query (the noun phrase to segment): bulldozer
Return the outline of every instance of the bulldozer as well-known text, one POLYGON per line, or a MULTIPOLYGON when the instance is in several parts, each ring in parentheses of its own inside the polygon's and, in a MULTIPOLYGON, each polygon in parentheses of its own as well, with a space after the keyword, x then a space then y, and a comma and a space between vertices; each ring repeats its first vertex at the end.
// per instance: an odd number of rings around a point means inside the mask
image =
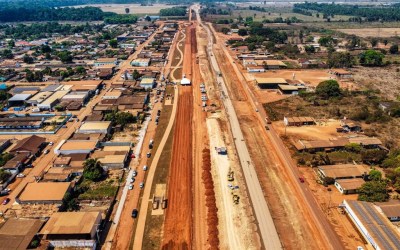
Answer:
POLYGON ((227 177, 228 181, 230 181, 230 182, 234 181, 234 172, 229 169, 227 177))
POLYGON ((240 197, 239 196, 235 194, 234 196, 233 194, 233 203, 235 204, 239 204, 239 201, 240 197))

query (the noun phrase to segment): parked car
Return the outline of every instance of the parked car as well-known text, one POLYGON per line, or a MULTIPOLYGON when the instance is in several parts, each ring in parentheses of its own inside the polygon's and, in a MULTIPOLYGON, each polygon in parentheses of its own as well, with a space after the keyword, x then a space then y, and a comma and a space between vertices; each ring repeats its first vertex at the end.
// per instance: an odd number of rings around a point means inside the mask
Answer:
POLYGON ((304 177, 299 177, 299 181, 302 183, 304 183, 305 182, 304 177))
POLYGON ((134 183, 135 182, 135 178, 132 177, 130 180, 130 183, 134 183))
POLYGON ((129 186, 129 190, 132 190, 133 189, 133 185, 131 183, 129 186))
POLYGON ((16 177, 18 178, 22 178, 26 176, 22 173, 19 173, 16 177))
POLYGON ((138 214, 138 210, 137 209, 133 209, 132 214, 132 218, 137 218, 138 214))
POLYGON ((147 158, 150 158, 151 157, 151 153, 149 151, 147 154, 147 158))
POLYGON ((141 189, 144 187, 144 182, 141 182, 140 185, 139 185, 141 189))
POLYGON ((9 203, 10 202, 10 198, 6 198, 2 203, 2 205, 5 205, 9 203))
POLYGON ((147 165, 144 165, 143 167, 143 171, 147 171, 148 168, 147 165))
POLYGON ((137 173, 134 169, 132 176, 135 177, 137 176, 137 173))
POLYGON ((54 143, 53 142, 49 142, 49 146, 52 146, 54 143))
POLYGON ((45 151, 44 149, 44 152, 42 153, 47 154, 50 152, 47 148, 45 151))

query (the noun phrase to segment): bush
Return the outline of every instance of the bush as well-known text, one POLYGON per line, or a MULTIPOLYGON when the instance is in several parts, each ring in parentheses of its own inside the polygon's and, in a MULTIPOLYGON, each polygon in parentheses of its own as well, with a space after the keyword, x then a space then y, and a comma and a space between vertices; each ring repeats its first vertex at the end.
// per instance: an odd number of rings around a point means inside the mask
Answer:
POLYGON ((341 90, 336 80, 327 80, 318 84, 318 85, 316 88, 316 93, 320 98, 324 99, 328 99, 334 97, 340 97, 341 95, 341 90))
POLYGON ((383 202, 388 200, 389 196, 387 189, 387 183, 383 181, 371 181, 363 184, 358 191, 359 195, 357 199, 361 201, 374 202, 383 202))

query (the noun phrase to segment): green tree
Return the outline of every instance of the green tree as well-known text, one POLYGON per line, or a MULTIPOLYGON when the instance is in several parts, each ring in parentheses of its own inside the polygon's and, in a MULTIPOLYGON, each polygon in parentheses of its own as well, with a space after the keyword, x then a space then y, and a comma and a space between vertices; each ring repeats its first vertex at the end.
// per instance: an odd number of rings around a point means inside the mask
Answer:
POLYGON ((73 57, 69 51, 62 51, 58 53, 58 56, 60 60, 64 63, 71 63, 73 59, 73 57))
POLYGON ((6 181, 11 177, 11 173, 3 169, 0 169, 0 183, 4 183, 6 181))
POLYGON ((328 54, 328 59, 327 61, 328 67, 333 68, 348 68, 353 66, 355 61, 353 56, 350 53, 346 52, 334 52, 328 54))
POLYGON ((6 49, 1 52, 1 56, 6 59, 10 59, 14 58, 14 56, 11 50, 10 49, 6 49))
POLYGON ((328 99, 334 97, 340 97, 342 93, 340 88, 339 85, 336 80, 327 80, 318 84, 318 85, 316 88, 316 94, 320 97, 324 99, 328 99))
POLYGON ((241 36, 246 36, 248 33, 246 29, 239 29, 238 31, 238 35, 241 36))
POLYGON ((48 45, 41 45, 41 48, 40 49, 42 53, 50 53, 52 50, 50 46, 48 45))
POLYGON ((117 48, 118 44, 118 41, 116 39, 112 39, 109 41, 109 45, 113 48, 117 48))
POLYGON ((386 158, 387 154, 385 150, 377 149, 366 149, 361 152, 361 158, 364 163, 369 164, 376 165, 381 164, 384 160, 386 158))
POLYGON ((311 45, 309 46, 305 46, 304 49, 305 47, 305 52, 309 54, 314 53, 315 53, 315 47, 311 45))
POLYGON ((26 54, 25 54, 23 58, 24 63, 31 64, 34 62, 34 58, 26 54))
POLYGON ((399 48, 397 44, 395 44, 391 46, 389 50, 390 53, 393 54, 398 54, 399 50, 399 48))
POLYGON ((238 29, 239 28, 238 25, 239 24, 233 23, 231 25, 231 29, 238 29))
POLYGON ((372 169, 369 173, 369 179, 375 181, 380 181, 382 178, 382 173, 378 170, 372 169))
POLYGON ((75 68, 75 72, 78 74, 86 74, 86 70, 83 66, 79 66, 75 68))
POLYGON ((346 145, 345 146, 345 150, 350 152, 359 153, 361 152, 363 148, 362 147, 360 144, 356 143, 350 143, 346 145))
POLYGON ((140 74, 138 70, 134 69, 133 74, 132 72, 132 76, 134 80, 137 80, 144 75, 140 74))
POLYGON ((358 191, 359 195, 357 199, 361 201, 374 202, 382 202, 387 201, 389 197, 387 189, 387 183, 384 181, 370 181, 363 184, 358 191))
POLYGON ((85 178, 92 181, 97 181, 101 179, 103 175, 104 171, 102 167, 100 162, 96 159, 89 158, 83 163, 84 169, 83 174, 84 178, 85 178))
POLYGON ((389 179, 393 187, 398 191, 400 190, 400 167, 396 167, 398 168, 392 169, 387 170, 386 175, 387 179, 389 179))
POLYGON ((125 13, 128 14, 129 14, 130 10, 129 8, 125 8, 125 13))
POLYGON ((8 41, 8 47, 10 48, 14 48, 15 46, 15 41, 12 39, 8 41))
POLYGON ((253 43, 249 43, 247 46, 249 50, 250 51, 254 51, 256 49, 256 45, 253 43))
POLYGON ((330 36, 325 36, 321 37, 318 41, 318 43, 322 46, 326 47, 334 45, 334 39, 330 36))
POLYGON ((371 45, 372 47, 376 47, 378 43, 378 39, 374 38, 371 40, 371 45))
POLYGON ((359 55, 359 60, 361 65, 366 66, 379 66, 383 65, 383 62, 384 56, 381 52, 373 50, 367 50, 359 55))
POLYGON ((230 31, 230 29, 226 27, 223 27, 221 30, 222 33, 224 34, 228 34, 230 31))

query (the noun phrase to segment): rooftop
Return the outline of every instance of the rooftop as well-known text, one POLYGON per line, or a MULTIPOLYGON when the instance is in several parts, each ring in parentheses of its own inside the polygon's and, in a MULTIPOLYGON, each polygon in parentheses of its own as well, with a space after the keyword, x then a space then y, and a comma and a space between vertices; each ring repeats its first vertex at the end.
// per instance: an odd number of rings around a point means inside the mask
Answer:
POLYGON ((283 78, 266 78, 256 77, 255 79, 258 84, 287 84, 287 81, 283 78))
POLYGON ((339 179, 335 181, 345 190, 354 190, 360 188, 365 182, 363 179, 359 178, 354 178, 350 179, 339 179))
POLYGON ((80 132, 84 131, 93 130, 107 130, 111 125, 111 121, 87 121, 81 125, 79 129, 80 132))
POLYGON ((99 223, 98 218, 101 216, 100 212, 59 212, 53 214, 40 232, 41 235, 58 234, 91 234, 93 229, 96 225, 96 223, 99 223))
POLYGON ((0 231, 0 249, 5 249, 9 250, 16 249, 27 249, 31 241, 35 235, 41 228, 44 222, 40 220, 34 219, 18 219, 10 218, 1 226, 0 231))
POLYGON ((68 140, 61 146, 60 150, 93 150, 96 146, 98 142, 97 140, 68 140))
POLYGON ((367 167, 363 165, 343 164, 339 164, 341 165, 330 165, 318 166, 319 170, 323 172, 325 176, 331 177, 335 179, 337 178, 356 177, 366 175, 369 171, 367 167))
POLYGON ((21 201, 62 201, 65 194, 71 186, 71 182, 41 182, 37 183, 33 181, 32 183, 28 183, 20 194, 18 198, 21 201))

